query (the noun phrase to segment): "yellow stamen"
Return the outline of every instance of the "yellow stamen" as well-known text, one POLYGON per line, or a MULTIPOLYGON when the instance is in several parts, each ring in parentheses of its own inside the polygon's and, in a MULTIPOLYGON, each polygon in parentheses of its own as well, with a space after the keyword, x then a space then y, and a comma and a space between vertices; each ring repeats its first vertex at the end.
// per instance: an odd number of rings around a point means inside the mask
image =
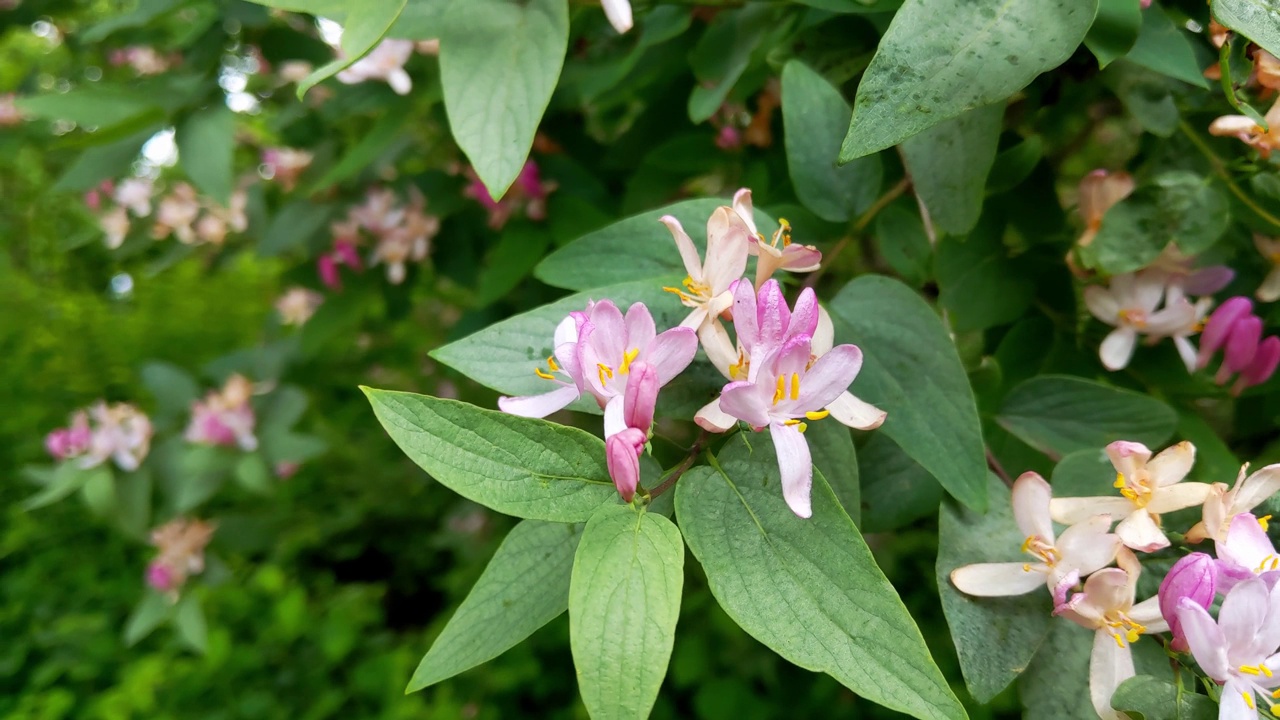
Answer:
POLYGON ((1120 634, 1113 634, 1113 638, 1119 648, 1125 648, 1124 640, 1120 634))
POLYGON ((1260 563, 1255 572, 1260 573, 1270 570, 1280 569, 1280 556, 1272 555, 1267 555, 1260 563))
POLYGON ((729 371, 730 379, 735 380, 744 378, 748 375, 749 361, 745 356, 743 351, 739 349, 738 361, 729 366, 729 371))
POLYGON ((1123 473, 1117 473, 1115 483, 1114 481, 1113 487, 1118 488, 1124 488, 1126 484, 1126 480, 1123 473))
POLYGON ((772 401, 775 406, 785 397, 785 378, 780 375, 777 378, 776 389, 772 401))
POLYGON ((619 369, 619 374, 628 374, 630 365, 636 358, 639 353, 639 349, 635 348, 624 353, 623 361, 619 369))
POLYGON ((788 419, 784 421, 784 426, 795 426, 801 424, 801 421, 798 419, 788 419))
POLYGON ((790 395, 790 399, 797 400, 800 393, 800 377, 798 373, 793 373, 791 376, 790 395))
POLYGON ((828 410, 825 409, 820 411, 809 411, 804 414, 808 420, 817 421, 826 418, 830 414, 828 410))
POLYGON ((1252 691, 1241 692, 1246 704, 1251 710, 1255 710, 1256 708, 1252 695, 1252 691))
POLYGON ((1021 552, 1028 552, 1031 544, 1035 539, 1037 537, 1033 535, 1027 537, 1021 547, 1021 552))
POLYGON ((542 379, 551 380, 555 379, 553 375, 545 371, 540 368, 535 368, 535 374, 542 379))
POLYGON ((1271 695, 1272 698, 1280 699, 1280 689, 1276 689, 1278 690, 1273 691, 1271 695))
POLYGON ((614 372, 612 368, 601 363, 597 363, 600 384, 603 386, 606 382, 606 374, 609 379, 614 378, 614 372))
POLYGON ((1024 563, 1026 564, 1023 564, 1022 568, 1024 572, 1031 572, 1031 565, 1028 563, 1024 563))
POLYGON ((689 302, 695 302, 695 300, 687 295, 681 290, 677 288, 665 286, 661 290, 677 295, 682 301, 689 302))
POLYGON ((1135 629, 1131 629, 1126 633, 1126 638, 1130 643, 1137 642, 1140 636, 1140 632, 1135 629))
POLYGON ((803 434, 807 429, 807 423, 800 422, 797 427, 798 431, 803 434))
POLYGON ((552 372, 555 372, 560 370, 559 366, 555 359, 554 355, 547 357, 547 362, 549 367, 552 372))
POLYGON ((1261 517, 1257 519, 1259 524, 1264 532, 1268 531, 1269 528, 1268 523, 1272 516, 1273 515, 1267 515, 1261 517))
POLYGON ((1274 676, 1272 671, 1264 664, 1259 664, 1258 667, 1262 672, 1262 674, 1269 678, 1274 676))
POLYGON ((1239 667, 1239 671, 1251 675, 1256 676, 1261 675, 1261 671, 1257 667, 1244 665, 1239 667))

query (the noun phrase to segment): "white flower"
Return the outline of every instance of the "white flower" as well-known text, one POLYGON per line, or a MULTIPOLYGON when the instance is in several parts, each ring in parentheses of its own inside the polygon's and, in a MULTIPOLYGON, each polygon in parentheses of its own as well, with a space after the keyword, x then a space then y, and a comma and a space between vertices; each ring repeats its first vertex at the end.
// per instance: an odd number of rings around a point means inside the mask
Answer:
POLYGON ((1196 310, 1182 295, 1177 295, 1161 309, 1157 309, 1166 295, 1166 277, 1164 273, 1147 271, 1136 274, 1124 274, 1113 277, 1109 287, 1089 286, 1084 291, 1084 300, 1091 313, 1100 321, 1116 327, 1104 340, 1099 349, 1100 358, 1104 366, 1113 371, 1125 368, 1132 357, 1140 333, 1154 340, 1184 333, 1195 322, 1196 310))

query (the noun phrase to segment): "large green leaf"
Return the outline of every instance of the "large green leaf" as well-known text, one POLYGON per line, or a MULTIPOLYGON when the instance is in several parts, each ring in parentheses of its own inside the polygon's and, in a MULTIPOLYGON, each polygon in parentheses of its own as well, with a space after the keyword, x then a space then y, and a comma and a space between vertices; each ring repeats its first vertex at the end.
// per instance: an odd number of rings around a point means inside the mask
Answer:
POLYGON ((1144 720, 1216 720, 1219 716, 1218 704, 1205 695, 1182 691, 1173 684, 1148 675, 1139 675, 1125 681, 1116 690, 1111 699, 1112 708, 1126 712, 1132 717, 1144 720))
POLYGON ((712 593, 727 613, 752 636, 799 667, 827 673, 852 690, 872 701, 919 718, 966 718, 966 714, 933 661, 919 631, 900 598, 876 564, 863 539, 820 472, 814 471, 811 519, 795 517, 782 498, 776 456, 766 434, 731 438, 720 457, 719 468, 696 467, 678 482, 675 510, 687 543, 704 568, 712 593))
POLYGON ((198 189, 223 207, 229 206, 234 182, 233 156, 235 145, 235 114, 224 104, 220 103, 192 114, 179 128, 176 134, 176 141, 182 166, 188 176, 198 189))
POLYGON ((408 0, 399 16, 387 33, 387 37, 417 40, 438 39, 441 35, 445 20, 445 14, 453 0, 408 0))
MULTIPOLYGON (((658 218, 669 214, 678 220, 702 254, 705 250, 707 221, 718 207, 731 204, 727 199, 701 198, 679 202, 629 217, 583 236, 547 256, 534 270, 534 276, 548 284, 572 290, 584 290, 630 281, 686 275, 686 270, 671 234, 658 218)), ((777 223, 757 209, 754 217, 761 232, 771 234, 777 223)))
POLYGON ((593 720, 645 719, 653 707, 671 655, 682 593, 684 552, 680 532, 670 520, 656 513, 637 511, 630 506, 612 505, 601 507, 588 521, 573 561, 569 597, 571 645, 581 696, 593 720))
POLYGON ((879 13, 891 11, 897 8, 902 4, 902 0, 796 0, 801 4, 834 12, 859 14, 864 13, 879 13))
POLYGON ((947 236, 937 243, 935 268, 940 304, 949 311, 953 329, 957 332, 980 330, 1015 321, 1023 315, 1035 297, 1036 284, 1025 272, 1020 272, 1010 257, 1010 250, 1004 245, 1004 224, 985 220, 966 237, 947 236))
POLYGON ((895 145, 929 127, 973 109, 1001 102, 1029 84, 1038 74, 1058 66, 1070 56, 1084 38, 1094 18, 1099 0, 909 0, 898 10, 858 88, 851 125, 840 152, 843 162, 895 145))
POLYGON ((1272 54, 1280 57, 1280 3, 1276 0, 1214 0, 1211 4, 1211 11, 1218 22, 1248 38, 1272 54))
POLYGON ((875 219, 875 240, 877 249, 892 269, 906 281, 915 286, 921 286, 931 277, 934 249, 925 230, 921 216, 915 203, 901 198, 879 212, 875 219))
POLYGON ((1154 3, 1144 10, 1142 24, 1138 38, 1126 56, 1128 60, 1170 77, 1207 89, 1209 86, 1188 35, 1172 20, 1160 4, 1154 3))
POLYGON ((1088 684, 1090 656, 1095 634, 1063 618, 1053 618, 1050 623, 1050 633, 1028 668, 1018 679, 1019 695, 1025 710, 1025 717, 1040 720, 1075 720, 1098 717, 1091 703, 1088 684))
POLYGON ((136 90, 116 85, 90 84, 62 93, 52 93, 19 98, 14 103, 26 116, 70 121, 82 126, 105 128, 154 112, 159 112, 162 106, 156 99, 136 90))
POLYGON ((852 112, 839 90, 819 74, 799 60, 791 60, 783 68, 781 77, 782 101, 788 167, 797 198, 821 218, 833 222, 845 221, 867 209, 876 199, 882 182, 883 168, 878 155, 871 155, 839 167, 836 163, 842 138, 848 127, 852 112))
POLYGON ((510 531, 471 590, 422 660, 409 683, 407 692, 416 691, 489 661, 522 641, 568 608, 569 587, 574 555, 581 536, 581 528, 567 524, 525 520, 510 531))
POLYGON ((810 447, 813 464, 827 480, 840 503, 857 526, 861 522, 861 490, 858 457, 849 428, 837 422, 811 422, 807 424, 806 438, 810 447))
POLYGON ((406 4, 406 0, 357 0, 348 3, 345 23, 340 41, 341 53, 340 57, 316 69, 298 84, 297 94, 300 98, 311 88, 353 64, 376 47, 400 15, 406 4))
POLYGON ((1024 539, 1013 518, 1008 487, 991 475, 987 487, 993 505, 985 516, 945 502, 939 515, 937 578, 942 604, 969 691, 980 704, 989 702, 1025 670, 1049 632, 1051 616, 1050 598, 1047 591, 1036 591, 1027 595, 998 598, 976 598, 961 593, 950 582, 950 572, 970 563, 1016 561, 1026 558, 1020 549, 1024 539))
POLYGON ((916 193, 923 202, 936 226, 948 234, 966 234, 976 225, 981 214, 988 175, 995 160, 1005 105, 1001 102, 968 111, 931 127, 902 142, 902 153, 916 193))
POLYGON ((1115 60, 1125 55, 1137 40, 1142 24, 1141 4, 1139 0, 1100 0, 1097 15, 1085 39, 1086 46, 1093 52, 1101 67, 1105 67, 1115 60))
POLYGON ((569 24, 566 0, 470 0, 452 3, 446 13, 440 40, 440 68, 447 114, 454 138, 493 197, 501 197, 522 170, 538 126, 559 77, 567 47, 569 24))
POLYGON ((858 451, 859 473, 861 481, 862 520, 858 527, 865 532, 873 533, 893 531, 922 518, 935 515, 945 494, 940 484, 932 475, 909 457, 885 433, 874 433, 858 451))
POLYGON ((1026 443, 1053 457, 1060 457, 1077 450, 1098 449, 1115 440, 1138 441, 1154 447, 1166 441, 1176 429, 1178 417, 1172 408, 1149 396, 1071 376, 1041 375, 1019 384, 1008 393, 996 418, 1000 425, 1026 443))
POLYGON ((584 522, 596 508, 616 494, 605 464, 604 442, 583 430, 541 420, 518 417, 457 401, 407 393, 363 388, 381 424, 405 454, 437 480, 462 495, 497 511, 520 517, 561 522, 584 522))
POLYGON ((851 391, 889 413, 880 431, 887 434, 913 459, 931 473, 957 500, 978 511, 986 508, 986 463, 980 423, 973 394, 956 349, 938 316, 914 291, 894 279, 867 274, 848 283, 829 305, 839 342, 855 342, 863 351, 865 364, 851 391))

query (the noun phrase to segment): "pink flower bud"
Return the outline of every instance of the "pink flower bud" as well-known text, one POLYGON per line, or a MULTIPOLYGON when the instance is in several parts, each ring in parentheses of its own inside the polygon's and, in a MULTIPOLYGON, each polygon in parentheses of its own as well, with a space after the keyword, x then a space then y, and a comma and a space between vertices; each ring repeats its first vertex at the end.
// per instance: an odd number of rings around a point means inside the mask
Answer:
POLYGON ((66 459, 70 453, 69 429, 58 429, 49 433, 45 439, 45 447, 48 453, 54 458, 58 460, 66 459))
POLYGON ((1196 552, 1184 557, 1174 564, 1160 585, 1158 596, 1161 613, 1169 625, 1173 635, 1172 648, 1182 653, 1188 650, 1187 640, 1182 630, 1177 608, 1181 600, 1187 599, 1208 610, 1216 594, 1217 577, 1216 562, 1208 554, 1196 552))
POLYGON ((322 255, 317 260, 317 267, 320 278, 324 285, 331 289, 341 289, 341 282, 338 271, 336 262, 333 256, 329 255, 322 255))
POLYGON ((335 242, 334 248, 334 252, 339 262, 348 266, 358 271, 362 270, 362 266, 359 255, 354 244, 348 241, 340 241, 335 242))
POLYGON ((624 397, 624 420, 628 427, 638 429, 647 434, 653 422, 656 400, 660 384, 656 368, 645 362, 632 363, 624 397))
POLYGON ((1271 336, 1261 342, 1251 364, 1242 371, 1240 380, 1243 386, 1242 388, 1261 384, 1267 381, 1275 372, 1280 361, 1280 337, 1271 336))
POLYGON ((157 561, 149 564, 146 573, 146 580, 147 584, 156 590, 162 592, 168 592, 174 588, 174 576, 171 570, 165 565, 157 561))
POLYGON ((1233 328, 1238 320, 1252 313, 1252 302, 1247 298, 1239 296, 1229 299, 1221 304, 1210 316, 1200 337, 1200 349, 1197 364, 1202 369, 1208 365, 1211 357, 1226 344, 1233 328))
POLYGON ((639 482, 640 471, 639 464, 639 456, 643 449, 645 441, 645 433, 638 429, 630 427, 609 437, 606 443, 606 460, 609 472, 619 493, 626 502, 631 502, 639 482))
POLYGON ((1224 353, 1223 368, 1230 373, 1234 373, 1242 371, 1252 363, 1260 342, 1263 328, 1261 319, 1253 315, 1240 318, 1236 321, 1228 337, 1224 353))
POLYGON ((726 150, 732 150, 741 147, 742 143, 742 134, 738 129, 731 126, 724 126, 720 130, 716 138, 716 145, 720 148, 726 150))

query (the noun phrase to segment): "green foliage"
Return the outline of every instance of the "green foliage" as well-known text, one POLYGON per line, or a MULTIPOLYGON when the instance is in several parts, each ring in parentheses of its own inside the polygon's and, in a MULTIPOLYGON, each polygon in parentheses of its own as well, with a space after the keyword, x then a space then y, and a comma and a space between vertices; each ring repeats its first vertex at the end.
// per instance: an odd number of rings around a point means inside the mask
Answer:
POLYGON ((1126 680, 1116 691, 1112 698, 1112 706, 1119 710, 1136 714, 1146 720, 1212 720, 1218 716, 1217 706, 1206 696, 1181 691, 1174 685, 1146 675, 1142 675, 1126 680))
POLYGON ((1280 55, 1280 32, 1277 31, 1276 18, 1280 16, 1280 7, 1270 0, 1216 0, 1212 5, 1212 14, 1223 25, 1242 34, 1273 54, 1280 55))

